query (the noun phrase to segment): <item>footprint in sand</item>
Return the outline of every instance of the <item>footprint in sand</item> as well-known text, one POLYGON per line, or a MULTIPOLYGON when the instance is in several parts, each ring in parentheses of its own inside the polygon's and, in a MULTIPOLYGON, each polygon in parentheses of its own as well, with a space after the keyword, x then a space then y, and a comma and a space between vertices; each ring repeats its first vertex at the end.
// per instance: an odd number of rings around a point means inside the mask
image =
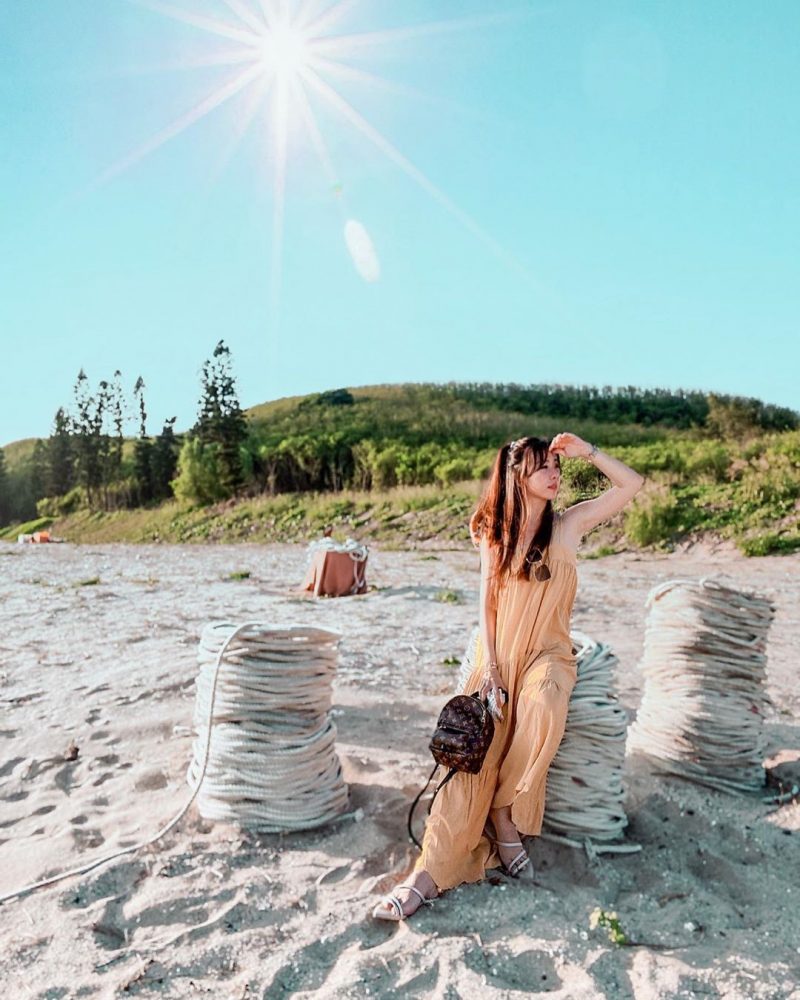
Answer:
POLYGON ((76 770, 80 767, 82 762, 79 759, 68 763, 54 776, 55 785, 67 795, 71 794, 72 788, 75 783, 73 777, 76 770))
POLYGON ((20 757, 12 758, 4 764, 0 766, 0 778, 5 777, 11 774, 19 764, 24 762, 26 758, 20 757))
POLYGON ((547 952, 535 949, 531 949, 515 955, 508 949, 501 947, 489 949, 470 948, 464 957, 466 966, 479 975, 485 976, 487 981, 500 990, 523 991, 530 993, 547 992, 559 989, 562 985, 553 960, 547 952))
POLYGON ((134 786, 136 791, 151 791, 160 789, 166 787, 168 783, 168 779, 164 773, 160 771, 152 771, 145 774, 137 780, 134 786))
POLYGON ((23 800, 28 797, 30 793, 25 790, 18 790, 18 791, 10 793, 1 797, 2 801, 9 802, 14 802, 23 800))
POLYGON ((78 828, 71 831, 74 842, 80 848, 93 848, 100 847, 105 841, 105 839, 99 830, 86 830, 78 828))
MULTIPOLYGON (((292 954, 291 958, 277 970, 268 986, 267 995, 271 995, 270 989, 282 989, 285 995, 304 992, 311 993, 322 989, 325 983, 335 981, 337 963, 345 954, 349 954, 349 946, 357 942, 361 951, 366 951, 385 943, 386 935, 384 928, 360 925, 356 927, 350 927, 338 935, 320 937, 292 954)), ((394 993, 401 969, 395 974, 389 968, 389 963, 379 965, 370 958, 359 962, 359 967, 370 970, 370 987, 374 994, 380 996, 394 993)), ((428 996, 434 993, 439 970, 435 967, 413 980, 414 990, 410 989, 412 983, 403 981, 403 995, 428 996)))

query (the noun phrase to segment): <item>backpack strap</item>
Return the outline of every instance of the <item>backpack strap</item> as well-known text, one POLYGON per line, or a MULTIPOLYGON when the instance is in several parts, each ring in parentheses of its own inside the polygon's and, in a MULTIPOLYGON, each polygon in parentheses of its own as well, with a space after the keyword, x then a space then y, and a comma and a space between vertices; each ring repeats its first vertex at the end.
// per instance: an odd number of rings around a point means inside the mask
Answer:
MULTIPOLYGON (((420 800, 427 789, 439 765, 437 762, 425 784, 414 800, 410 808, 408 816, 407 825, 408 833, 411 840, 418 849, 422 849, 421 844, 414 835, 412 827, 413 814, 420 800)), ((429 815, 437 794, 457 772, 457 768, 451 768, 443 779, 436 787, 428 808, 429 815)))

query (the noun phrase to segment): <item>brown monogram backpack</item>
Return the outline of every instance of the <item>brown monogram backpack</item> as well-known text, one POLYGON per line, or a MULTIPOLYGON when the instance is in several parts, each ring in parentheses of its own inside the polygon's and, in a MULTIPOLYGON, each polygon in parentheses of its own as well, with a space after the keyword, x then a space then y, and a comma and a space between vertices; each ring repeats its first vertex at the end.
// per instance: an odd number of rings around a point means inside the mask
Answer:
POLYGON ((408 832, 413 843, 421 849, 421 845, 414 835, 412 828, 413 813, 420 799, 428 787, 439 765, 450 768, 448 773, 437 786, 428 809, 429 813, 436 796, 441 788, 459 771, 475 774, 480 771, 494 735, 494 721, 486 703, 475 693, 471 695, 458 695, 450 699, 441 710, 429 747, 436 763, 425 785, 412 804, 408 816, 408 832))

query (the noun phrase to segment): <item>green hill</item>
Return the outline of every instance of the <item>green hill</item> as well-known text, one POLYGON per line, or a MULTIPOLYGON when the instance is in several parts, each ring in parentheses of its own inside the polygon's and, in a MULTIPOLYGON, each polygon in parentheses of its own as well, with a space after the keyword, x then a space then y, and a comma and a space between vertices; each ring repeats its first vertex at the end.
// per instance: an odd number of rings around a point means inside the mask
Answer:
MULTIPOLYGON (((613 453, 647 477, 647 485, 616 529, 614 544, 669 545, 690 534, 712 531, 736 539, 747 552, 790 551, 798 544, 797 512, 800 486, 800 415, 756 400, 695 392, 542 385, 534 386, 454 383, 364 386, 272 401, 247 409, 246 486, 242 498, 220 505, 191 509, 172 502, 154 508, 75 512, 55 522, 57 529, 77 540, 181 540, 293 539, 315 534, 323 523, 334 522, 342 533, 366 532, 391 544, 466 539, 465 516, 501 442, 527 433, 548 437, 567 429, 613 453)), ((36 441, 28 439, 5 447, 8 477, 27 504, 14 520, 36 517, 36 441)), ((579 460, 564 461, 563 503, 594 495, 608 484, 597 471, 579 460)), ((125 441, 121 478, 133 475, 133 441, 125 441)), ((38 513, 54 517, 67 508, 42 502, 38 513)), ((111 491, 117 507, 127 491, 111 491)))

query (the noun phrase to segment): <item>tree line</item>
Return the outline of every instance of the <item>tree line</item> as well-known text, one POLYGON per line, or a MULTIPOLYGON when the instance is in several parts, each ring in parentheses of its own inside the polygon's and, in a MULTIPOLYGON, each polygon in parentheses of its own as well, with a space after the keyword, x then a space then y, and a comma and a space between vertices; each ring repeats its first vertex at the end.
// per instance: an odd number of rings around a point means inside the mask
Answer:
POLYGON ((237 398, 229 348, 221 340, 201 371, 201 393, 196 424, 186 435, 175 434, 175 416, 166 419, 157 435, 149 435, 144 379, 138 376, 130 394, 125 391, 120 370, 93 388, 83 368, 74 382, 71 406, 57 409, 49 438, 36 441, 31 455, 14 474, 7 467, 4 452, 0 448, 0 525, 39 516, 58 516, 78 509, 109 510, 147 506, 177 496, 193 500, 221 499, 239 493, 244 486, 246 464, 241 450, 248 428, 237 398), (133 421, 136 430, 132 438, 124 433, 133 421))
POLYGON ((466 400, 476 407, 508 410, 518 413, 546 415, 578 420, 591 419, 602 422, 648 426, 661 425, 682 429, 701 427, 726 432, 731 429, 731 417, 736 431, 748 426, 771 432, 798 428, 798 414, 789 408, 766 404, 757 399, 696 391, 656 389, 641 389, 637 387, 579 386, 552 384, 529 385, 484 383, 452 383, 448 388, 454 399, 466 400), (715 422, 722 416, 725 428, 716 427, 715 422))
POLYGON ((442 485, 486 476, 499 443, 522 432, 550 436, 568 425, 585 436, 599 437, 606 447, 659 446, 676 431, 701 439, 742 439, 765 432, 797 429, 800 417, 796 412, 748 398, 695 392, 583 386, 458 383, 373 387, 369 390, 338 389, 255 408, 249 420, 241 410, 230 350, 221 339, 201 370, 196 423, 184 434, 175 433, 175 416, 164 420, 158 434, 149 434, 144 381, 140 376, 126 393, 120 370, 93 388, 82 369, 75 380, 71 406, 57 409, 50 437, 36 442, 30 457, 17 468, 8 468, 0 448, 0 525, 40 515, 57 516, 78 509, 104 510, 148 506, 174 497, 190 503, 208 504, 241 495, 311 491, 366 490, 435 483, 442 485))

